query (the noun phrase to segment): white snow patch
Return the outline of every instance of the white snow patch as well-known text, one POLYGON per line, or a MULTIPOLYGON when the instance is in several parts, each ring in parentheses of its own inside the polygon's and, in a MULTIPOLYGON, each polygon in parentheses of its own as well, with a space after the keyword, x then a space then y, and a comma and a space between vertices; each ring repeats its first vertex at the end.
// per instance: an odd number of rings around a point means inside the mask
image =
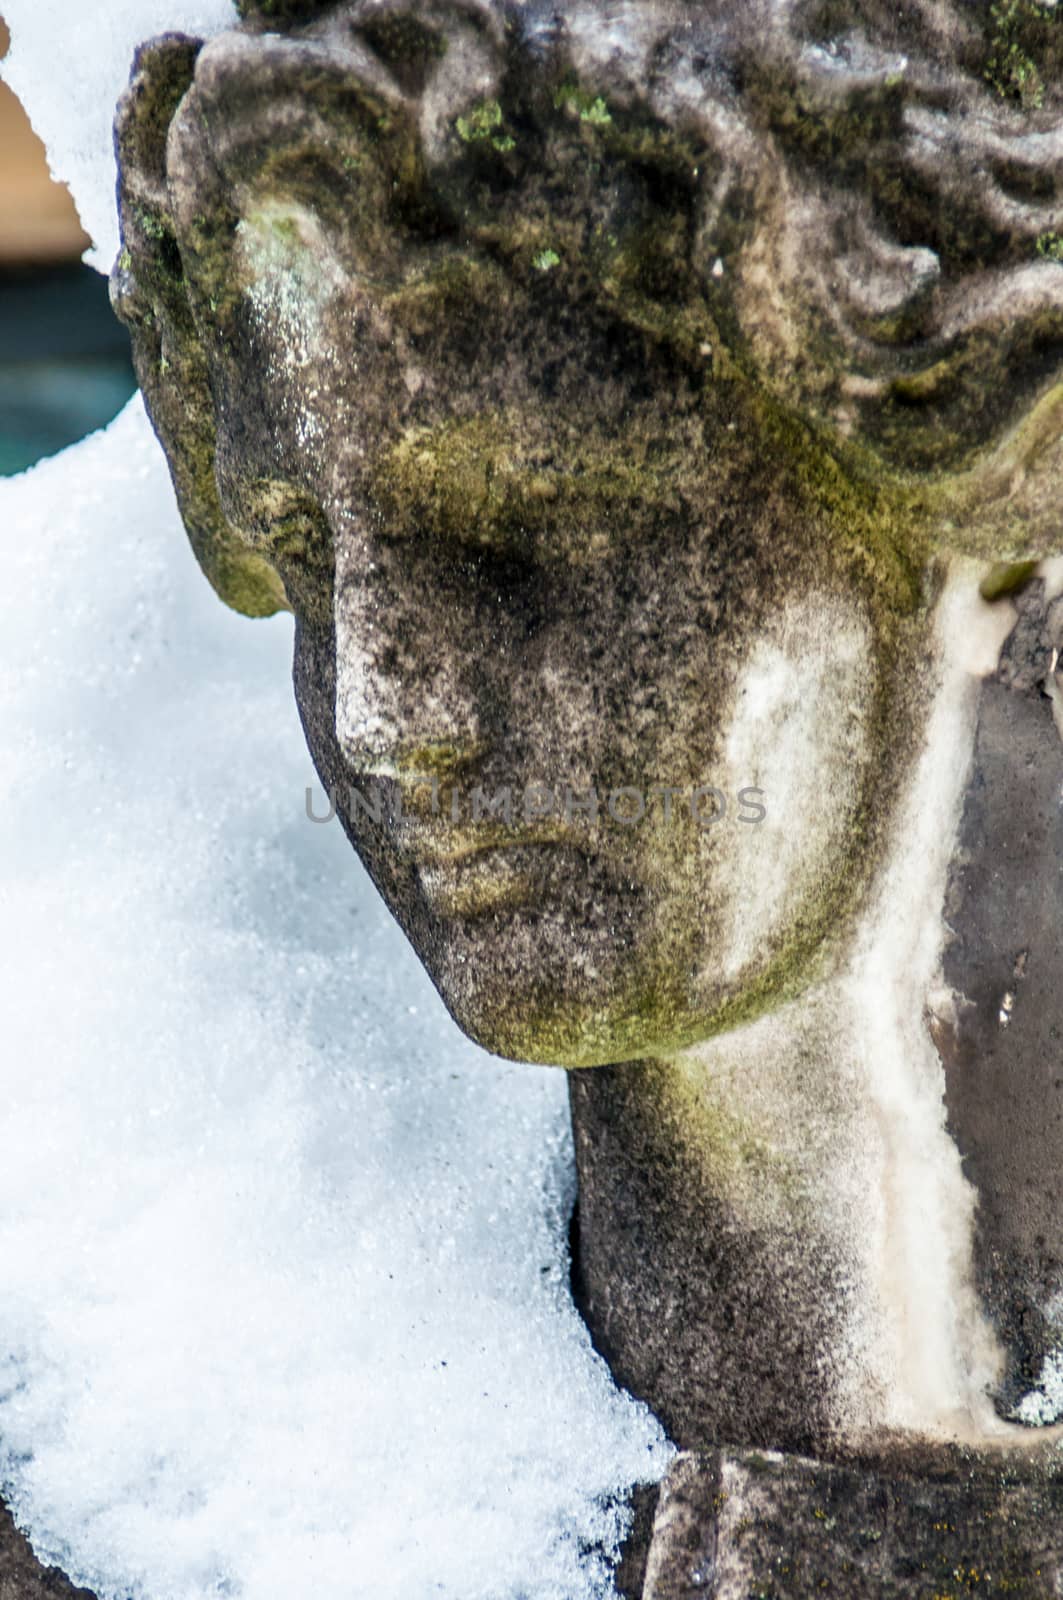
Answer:
MULTIPOLYGON (((1045 1428, 1063 1421, 1063 1344, 1048 1352, 1042 1364, 1042 1370, 1034 1387, 1024 1395, 1012 1413, 1014 1420, 1028 1427, 1045 1428)), ((1063 1295, 1055 1294, 1042 1309, 1048 1325, 1058 1333, 1063 1326, 1063 1295)))
POLYGON ((176 515, 163 458, 136 399, 108 432, 0 487, 4 550, 0 866, 5 1049, 0 1067, 0 1481, 38 1549, 109 1600, 315 1594, 315 1599, 591 1600, 610 1591, 602 1557, 618 1533, 617 1498, 634 1479, 660 1476, 670 1452, 652 1418, 615 1389, 572 1306, 567 1284, 566 1215, 573 1180, 563 1074, 491 1061, 459 1035, 338 830, 307 821, 303 801, 312 776, 290 690, 290 619, 250 623, 223 610, 197 571, 176 515))
POLYGON ((1015 1420, 1025 1425, 1041 1428, 1057 1423, 1063 1418, 1063 1352, 1057 1352, 1046 1357, 1036 1389, 1025 1394, 1014 1413, 1015 1420))
POLYGON ((235 25, 238 19, 232 0, 106 0, 106 4, 87 4, 80 0, 3 0, 2 12, 12 37, 11 52, 0 66, 0 74, 24 103, 36 131, 46 144, 52 176, 70 187, 82 224, 94 242, 84 259, 103 273, 109 272, 119 248, 112 127, 117 100, 128 82, 134 49, 142 42, 168 31, 206 38, 235 25))

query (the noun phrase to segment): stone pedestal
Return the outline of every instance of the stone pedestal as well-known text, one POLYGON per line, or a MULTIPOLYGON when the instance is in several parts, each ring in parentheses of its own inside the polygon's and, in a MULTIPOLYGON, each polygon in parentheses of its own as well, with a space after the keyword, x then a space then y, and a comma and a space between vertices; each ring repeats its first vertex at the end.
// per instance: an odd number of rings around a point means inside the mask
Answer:
POLYGON ((1021 1481, 987 1459, 959 1463, 937 1477, 832 1465, 774 1453, 711 1451, 680 1453, 661 1488, 647 1560, 641 1600, 812 1600, 957 1600, 967 1596, 1014 1595, 1043 1600, 1063 1594, 1063 1485, 1045 1474, 1037 1481, 1021 1481))

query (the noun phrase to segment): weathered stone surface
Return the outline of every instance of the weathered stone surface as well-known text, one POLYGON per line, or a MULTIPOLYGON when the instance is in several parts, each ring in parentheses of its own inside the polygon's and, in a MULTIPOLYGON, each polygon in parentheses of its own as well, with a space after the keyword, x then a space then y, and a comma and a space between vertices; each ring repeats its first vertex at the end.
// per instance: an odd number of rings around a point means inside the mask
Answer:
POLYGON ((964 1596, 1017 1594, 1032 1600, 1056 1600, 1063 1585, 1063 1485, 1051 1480, 1021 1482, 990 1462, 971 1461, 950 1476, 920 1478, 897 1471, 855 1470, 777 1454, 717 1451, 678 1456, 662 1486, 648 1558, 643 1600, 812 1600, 826 1594, 838 1600, 960 1600, 964 1596))
POLYGON ((1063 1349, 1063 944, 1063 749, 1056 722, 1060 691, 1053 671, 1063 639, 1063 608, 1058 601, 1046 606, 1043 582, 1033 582, 1018 599, 1019 617, 1002 654, 999 672, 982 687, 974 755, 945 912, 953 935, 945 954, 944 975, 960 999, 951 1018, 939 1021, 936 1031, 945 1066, 948 1119, 977 1192, 976 1263, 982 1294, 1009 1351, 1009 1365, 999 1389, 1000 1410, 1036 1421, 1054 1420, 1057 1408, 1037 1398, 1044 1363, 1063 1349))
MULTIPOLYGON (((1063 992, 1059 986, 1063 819, 1063 748, 1057 731, 1053 666, 1061 641, 1063 605, 1044 600, 1044 583, 1027 575, 997 673, 979 689, 976 739, 945 907, 950 933, 943 973, 954 999, 932 1028, 946 1066, 944 1089, 949 1125, 977 1193, 972 1271, 1006 1358, 993 1386, 1001 1416, 1033 1424, 1057 1420, 1063 1395, 1043 1391, 1063 1348, 1063 1243, 1061 1053, 1063 992)), ((693 1108, 677 1094, 674 1069, 661 1062, 633 1062, 570 1078, 580 1194, 573 1264, 577 1297, 605 1357, 623 1384, 652 1402, 676 1441, 690 1448, 709 1440, 817 1453, 834 1450, 831 1421, 838 1379, 832 1353, 843 1338, 848 1262, 831 1249, 817 1216, 754 1224, 730 1203, 719 1176, 704 1169, 704 1139, 692 1137, 693 1108)), ((756 1059, 747 1041, 747 1072, 756 1059)), ((737 1117, 729 1137, 742 1136, 737 1117)))
POLYGON ((652 1062, 636 1062, 569 1076, 579 1187, 573 1280, 577 1301, 618 1381, 652 1404, 674 1440, 686 1448, 710 1441, 814 1451, 829 1439, 832 1395, 831 1346, 839 1336, 837 1268, 814 1229, 750 1230, 699 1170, 700 1156, 665 1113, 668 1069, 652 1062))

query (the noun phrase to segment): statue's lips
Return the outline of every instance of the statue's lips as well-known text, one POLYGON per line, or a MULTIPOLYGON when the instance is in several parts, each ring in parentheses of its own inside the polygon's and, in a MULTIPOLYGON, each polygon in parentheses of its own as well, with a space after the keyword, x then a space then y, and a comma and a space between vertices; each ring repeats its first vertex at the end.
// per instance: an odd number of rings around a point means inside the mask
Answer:
POLYGON ((476 822, 451 823, 444 817, 415 820, 407 817, 397 835, 400 848, 414 859, 419 866, 440 867, 474 866, 488 858, 550 846, 566 845, 586 850, 591 843, 588 832, 550 818, 541 822, 505 823, 488 817, 476 822))
POLYGON ((472 916, 526 904, 541 895, 545 866, 544 853, 556 858, 557 853, 576 854, 572 840, 535 834, 502 843, 488 843, 457 849, 451 853, 433 855, 418 851, 416 873, 423 892, 432 909, 441 915, 472 916))

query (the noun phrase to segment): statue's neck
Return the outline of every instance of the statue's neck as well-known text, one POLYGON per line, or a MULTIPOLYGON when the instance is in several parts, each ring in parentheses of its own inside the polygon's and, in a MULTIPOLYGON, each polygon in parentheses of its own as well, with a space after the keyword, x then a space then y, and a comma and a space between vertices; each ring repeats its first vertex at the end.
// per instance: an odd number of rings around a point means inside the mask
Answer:
MULTIPOLYGON (((789 1006, 665 1061, 634 1062, 570 1076, 580 1187, 577 1288, 596 1339, 620 1380, 651 1403, 680 1444, 723 1441, 818 1453, 848 1452, 894 1435, 1017 1449, 1032 1442, 1031 1432, 1003 1421, 992 1396, 1006 1391, 1015 1354, 1007 1348, 1006 1285, 995 1298, 988 1267, 1001 1241, 982 1236, 990 1199, 971 1182, 972 1139, 986 1183, 1020 1185, 1022 1155, 993 1137, 993 1107, 945 1100, 944 1056, 954 1080, 962 1041, 955 996, 942 983, 943 905, 956 901, 959 868, 949 865, 958 829, 970 828, 972 797, 985 796, 985 728, 998 690, 943 647, 930 697, 925 750, 899 806, 892 847, 835 977, 789 1006)), ((1063 757, 1047 705, 1030 703, 1044 721, 1045 783, 1058 789, 1063 757)), ((962 626, 963 593, 945 591, 939 636, 962 626)), ((1019 931, 1009 928, 989 960, 1011 973, 1019 931)), ((1054 1008, 1063 1039, 1063 986, 1048 983, 1039 1008, 1054 1008)), ((1063 1141, 1058 1135, 1037 1170, 1057 1172, 1063 1141)), ((996 1073, 1001 1122, 1015 1088, 996 1073)), ((1049 825, 1039 848, 1050 853, 1061 845, 1049 825)), ((1017 882, 1037 868, 1037 860, 1015 863, 1017 882)), ((1028 774, 1030 750, 1023 744, 1015 756, 1028 774)), ((1058 965, 1058 949, 1044 952, 1047 972, 1058 965)), ((1006 983, 992 1003, 994 1026, 1006 983)), ((1010 1238, 1013 1251, 1035 1244, 1010 1238)))
POLYGON ((984 1390, 997 1378, 997 1347, 979 1306, 971 1274, 973 1191, 963 1178, 958 1154, 944 1127, 940 1089, 941 1068, 933 1044, 883 1004, 875 1018, 863 1011, 859 988, 838 982, 752 1026, 669 1061, 634 1062, 570 1077, 580 1187, 577 1286, 589 1322, 618 1379, 653 1405, 675 1439, 686 1446, 720 1441, 822 1454, 886 1430, 978 1439, 998 1429, 984 1390))

